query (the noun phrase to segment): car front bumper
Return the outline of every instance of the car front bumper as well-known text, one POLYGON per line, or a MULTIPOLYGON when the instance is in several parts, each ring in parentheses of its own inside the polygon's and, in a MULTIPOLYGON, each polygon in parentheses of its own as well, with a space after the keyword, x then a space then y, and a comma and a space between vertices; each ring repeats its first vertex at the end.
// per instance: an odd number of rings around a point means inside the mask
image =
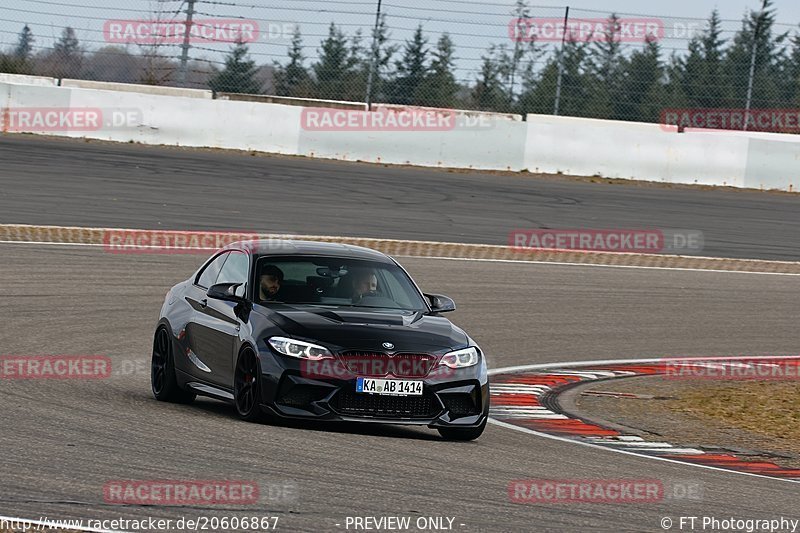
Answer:
POLYGON ((423 378, 387 377, 391 379, 418 379, 423 381, 423 396, 396 396, 356 393, 356 375, 337 378, 330 377, 310 376, 303 372, 300 363, 289 359, 266 354, 261 356, 262 376, 262 408, 279 417, 331 421, 365 422, 462 428, 478 427, 484 423, 489 411, 489 386, 485 363, 462 369, 436 371, 423 378))

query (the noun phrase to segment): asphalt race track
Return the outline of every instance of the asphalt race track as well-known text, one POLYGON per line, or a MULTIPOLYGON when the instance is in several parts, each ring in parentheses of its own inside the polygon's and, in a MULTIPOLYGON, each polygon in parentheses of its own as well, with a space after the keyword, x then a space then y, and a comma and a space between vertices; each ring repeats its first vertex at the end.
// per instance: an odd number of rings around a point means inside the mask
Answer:
MULTIPOLYGON (((756 519, 799 518, 797 484, 632 457, 534 436, 492 425, 475 443, 445 443, 432 430, 374 426, 256 425, 238 421, 232 407, 204 398, 187 407, 155 402, 149 389, 149 362, 153 329, 166 290, 196 268, 203 255, 111 254, 98 247, 1 243, 0 355, 92 354, 110 356, 114 373, 103 380, 0 380, 0 452, 3 458, 0 514, 30 518, 195 518, 201 516, 279 516, 279 531, 339 531, 348 516, 442 516, 454 518, 455 531, 662 531, 661 519, 685 516, 756 519), (259 505, 235 507, 146 507, 104 503, 103 486, 115 480, 254 479, 262 488, 292 486, 291 494, 267 496, 259 505), (666 485, 688 483, 702 488, 699 499, 668 499, 659 503, 522 505, 509 501, 508 483, 522 479, 659 479, 666 485)), ((628 186, 427 171, 303 160, 38 139, 34 137, 0 137, 0 222, 175 229, 243 229, 457 241, 503 243, 510 229, 545 224, 554 227, 672 227, 702 229, 713 244, 704 254, 797 260, 800 199, 788 195, 628 186), (321 207, 299 217, 305 202, 321 207)), ((468 330, 490 356, 492 368, 538 363, 673 356, 796 355, 800 276, 793 276, 400 258, 423 289, 452 295, 460 307, 451 319, 468 330)))
MULTIPOLYGON (((229 406, 206 399, 188 407, 158 403, 150 396, 147 364, 154 320, 166 289, 193 269, 200 256, 114 255, 97 248, 1 244, 3 280, 16 280, 2 292, 2 347, 6 354, 107 354, 121 373, 102 381, 4 381, 0 452, 4 458, 1 514, 31 517, 171 517, 233 514, 220 509, 135 507, 103 504, 103 484, 126 479, 258 479, 262 484, 292 482, 297 487, 297 500, 257 508, 261 514, 279 515, 284 530, 335 531, 348 515, 452 516, 462 531, 591 530, 656 531, 663 516, 706 515, 764 518, 796 514, 797 486, 782 482, 650 461, 543 439, 492 426, 475 444, 441 442, 431 430, 358 426, 325 428, 300 426, 282 427, 241 423, 229 406), (507 484, 516 479, 577 479, 584 478, 687 480, 702 486, 702 499, 631 505, 520 505, 509 502, 507 484)), ((462 304, 453 319, 468 329, 491 355, 494 367, 540 362, 672 354, 790 353, 796 346, 796 323, 792 313, 800 296, 800 277, 532 265, 507 265, 407 258, 404 262, 425 289, 442 289, 462 304)), ((237 509, 239 517, 255 513, 246 507, 237 509)))
POLYGON ((682 229, 704 231, 706 246, 700 255, 707 256, 795 261, 800 257, 800 195, 679 188, 629 184, 588 183, 565 179, 404 168, 287 157, 256 157, 231 152, 173 149, 61 139, 45 139, 29 135, 2 135, 0 139, 0 223, 167 229, 189 229, 276 232, 496 244, 507 244, 510 231, 517 229, 552 228, 682 229))

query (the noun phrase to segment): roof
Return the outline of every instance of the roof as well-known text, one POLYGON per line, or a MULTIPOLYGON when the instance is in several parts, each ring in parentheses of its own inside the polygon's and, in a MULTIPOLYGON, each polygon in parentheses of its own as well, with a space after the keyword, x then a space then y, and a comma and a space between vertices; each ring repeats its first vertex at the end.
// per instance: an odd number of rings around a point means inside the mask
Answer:
POLYGON ((226 248, 249 250, 253 255, 298 255, 344 257, 384 262, 393 262, 387 255, 372 249, 347 244, 313 241, 271 239, 241 241, 229 244, 226 248))

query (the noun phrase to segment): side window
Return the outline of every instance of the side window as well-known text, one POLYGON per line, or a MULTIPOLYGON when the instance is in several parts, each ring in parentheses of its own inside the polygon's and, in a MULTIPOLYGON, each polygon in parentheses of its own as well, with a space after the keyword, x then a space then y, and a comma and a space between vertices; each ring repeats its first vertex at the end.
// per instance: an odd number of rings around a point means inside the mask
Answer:
POLYGON ((236 296, 244 296, 246 293, 246 285, 248 273, 248 258, 246 254, 239 252, 231 252, 227 260, 220 271, 215 283, 239 283, 243 284, 236 290, 236 296))
POLYGON ((226 252, 218 256, 210 263, 205 267, 196 280, 196 284, 203 288, 208 289, 215 283, 222 267, 230 252, 226 252))

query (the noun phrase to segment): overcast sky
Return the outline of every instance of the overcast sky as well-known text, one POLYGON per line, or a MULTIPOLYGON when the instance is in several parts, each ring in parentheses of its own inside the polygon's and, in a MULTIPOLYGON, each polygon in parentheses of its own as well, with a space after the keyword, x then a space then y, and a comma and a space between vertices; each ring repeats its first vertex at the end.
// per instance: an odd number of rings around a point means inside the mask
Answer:
MULTIPOLYGON (((383 0, 383 6, 391 32, 392 41, 401 44, 418 24, 422 25, 432 44, 443 31, 450 33, 456 45, 457 77, 462 80, 473 78, 487 47, 492 44, 509 44, 508 27, 514 0, 383 0)), ((304 36, 305 54, 312 61, 316 56, 320 38, 327 33, 327 25, 334 22, 351 35, 360 27, 368 35, 374 19, 376 0, 224 0, 234 6, 197 1, 198 18, 242 18, 255 20, 262 30, 272 24, 272 35, 267 32, 250 46, 252 56, 261 65, 285 58, 288 36, 279 32, 278 27, 299 25, 304 36)), ((29 24, 35 34, 37 48, 48 48, 66 25, 74 27, 83 45, 90 51, 108 43, 103 31, 104 23, 110 19, 147 19, 160 5, 176 11, 182 4, 181 0, 167 0, 159 4, 158 0, 0 0, 0 49, 13 46, 23 24, 29 24)), ((725 37, 730 38, 739 27, 742 16, 748 10, 760 8, 761 0, 672 0, 668 2, 645 2, 641 0, 530 0, 532 16, 543 18, 563 18, 565 5, 569 4, 573 18, 605 17, 612 12, 663 18, 668 28, 687 28, 692 21, 696 25, 717 8, 724 20, 725 37)), ((797 32, 800 22, 800 0, 773 0, 781 31, 797 32)), ((216 43, 199 45, 191 51, 191 57, 219 61, 230 46, 216 43)), ((686 50, 686 38, 681 36, 661 42, 666 54, 686 50)), ((179 54, 177 47, 170 47, 170 53, 179 54)))
MULTIPOLYGON (((748 10, 760 9, 761 0, 671 0, 667 2, 660 2, 637 0, 571 0, 567 2, 553 2, 545 0, 536 0, 536 4, 546 6, 554 5, 559 6, 569 5, 575 8, 639 14, 666 15, 677 17, 704 18, 716 7, 724 19, 737 19, 748 10)), ((779 18, 784 22, 796 24, 800 23, 800 0, 774 0, 774 5, 779 14, 779 18)))

